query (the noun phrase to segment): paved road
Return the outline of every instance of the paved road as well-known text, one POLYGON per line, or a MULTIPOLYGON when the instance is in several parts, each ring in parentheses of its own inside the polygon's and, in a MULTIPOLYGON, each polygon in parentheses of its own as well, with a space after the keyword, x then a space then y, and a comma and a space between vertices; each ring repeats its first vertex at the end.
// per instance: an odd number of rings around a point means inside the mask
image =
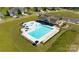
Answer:
POLYGON ((59 16, 53 15, 56 19, 63 18, 63 20, 64 20, 69 23, 79 24, 79 19, 66 17, 59 16))
MULTIPOLYGON (((79 24, 79 19, 72 18, 64 17, 66 19, 63 19, 67 22, 72 23, 79 24)), ((71 13, 72 12, 78 14, 79 14, 79 12, 77 12, 70 10, 71 13)), ((69 10, 59 10, 62 11, 69 11, 69 10)), ((59 16, 57 17, 61 17, 63 16, 59 16)), ((58 12, 57 10, 56 12, 58 12)))
POLYGON ((64 20, 67 22, 72 23, 79 24, 79 19, 71 18, 65 18, 64 20))

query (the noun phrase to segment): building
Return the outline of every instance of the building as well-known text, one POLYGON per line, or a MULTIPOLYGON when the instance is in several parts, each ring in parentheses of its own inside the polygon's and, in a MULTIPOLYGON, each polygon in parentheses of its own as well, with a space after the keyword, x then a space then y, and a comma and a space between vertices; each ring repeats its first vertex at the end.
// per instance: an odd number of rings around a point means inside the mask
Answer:
POLYGON ((4 17, 4 16, 0 11, 0 22, 4 17))
POLYGON ((60 27, 66 22, 62 17, 49 15, 48 14, 42 15, 41 15, 40 19, 38 19, 43 21, 44 19, 45 23, 47 21, 49 23, 57 26, 60 27))
POLYGON ((52 10, 60 10, 62 8, 58 7, 48 7, 45 9, 52 10))
POLYGON ((13 17, 18 17, 17 14, 19 13, 23 15, 28 15, 26 14, 25 13, 25 9, 27 8, 23 7, 10 7, 8 11, 9 15, 13 17))
POLYGON ((23 15, 28 15, 24 13, 27 12, 27 8, 23 7, 18 7, 19 12, 23 15))
POLYGON ((18 8, 16 7, 10 7, 8 11, 9 15, 13 17, 18 17, 16 15, 18 12, 18 8))

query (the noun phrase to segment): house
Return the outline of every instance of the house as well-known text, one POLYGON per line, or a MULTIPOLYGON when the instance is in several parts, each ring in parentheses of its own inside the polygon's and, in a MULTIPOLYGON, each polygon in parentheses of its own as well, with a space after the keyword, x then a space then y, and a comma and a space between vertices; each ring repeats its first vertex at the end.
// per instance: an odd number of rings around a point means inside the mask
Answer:
POLYGON ((26 14, 25 13, 27 9, 28 8, 22 7, 18 7, 18 12, 19 10, 22 15, 28 15, 26 14))
POLYGON ((61 27, 66 21, 62 19, 64 18, 56 16, 55 16, 47 14, 43 14, 43 16, 42 14, 39 20, 46 22, 47 22, 52 25, 57 25, 55 26, 61 27))
POLYGON ((43 9, 40 7, 34 7, 34 11, 39 12, 43 9))
POLYGON ((4 16, 0 11, 0 22, 4 17, 4 16))
POLYGON ((47 7, 48 10, 60 10, 62 8, 58 7, 47 7))
POLYGON ((51 16, 49 20, 51 21, 49 22, 55 24, 59 27, 61 27, 66 21, 63 20, 63 18, 52 16, 51 16))
POLYGON ((21 7, 10 7, 8 11, 10 16, 15 17, 15 18, 19 16, 16 15, 20 12, 22 15, 28 15, 26 14, 25 13, 25 9, 27 8, 21 7))
POLYGON ((8 11, 9 15, 16 18, 17 16, 16 15, 18 12, 18 8, 16 7, 10 7, 8 11))
POLYGON ((64 20, 57 20, 56 23, 60 28, 65 22, 64 20))

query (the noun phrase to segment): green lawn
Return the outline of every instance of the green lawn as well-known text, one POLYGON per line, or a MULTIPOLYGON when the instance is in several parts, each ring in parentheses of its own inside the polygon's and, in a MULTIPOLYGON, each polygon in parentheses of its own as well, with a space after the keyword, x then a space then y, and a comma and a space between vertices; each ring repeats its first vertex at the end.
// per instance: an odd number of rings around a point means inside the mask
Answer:
POLYGON ((54 11, 50 12, 50 13, 54 15, 57 15, 66 17, 75 18, 79 18, 79 14, 78 14, 74 12, 67 11, 61 10, 57 11, 53 12, 54 11))
POLYGON ((7 17, 5 20, 9 19, 7 20, 13 20, 8 22, 2 23, 0 23, 0 51, 8 51, 6 52, 11 51, 13 52, 14 50, 14 52, 19 51, 17 52, 21 51, 25 52, 24 51, 30 52, 29 51, 31 52, 32 50, 32 52, 37 51, 44 51, 42 52, 47 51, 67 51, 72 42, 73 40, 74 42, 74 36, 75 38, 78 33, 79 29, 79 25, 75 25, 73 26, 72 24, 71 28, 72 27, 73 30, 74 28, 74 31, 67 31, 63 29, 61 29, 61 30, 58 34, 53 37, 48 41, 44 44, 41 44, 37 46, 38 47, 32 46, 32 45, 28 40, 21 36, 20 29, 21 28, 20 23, 22 22, 26 22, 37 19, 37 17, 33 15, 32 16, 28 16, 23 18, 16 18, 18 19, 14 18, 11 19, 11 18, 8 19, 7 17))
POLYGON ((52 45, 48 50, 49 51, 57 52, 68 51, 70 46, 74 40, 76 36, 78 33, 78 32, 71 30, 69 30, 67 31, 60 36, 52 45))
MULTIPOLYGON (((45 51, 49 50, 47 49, 50 48, 50 47, 55 40, 64 32, 66 31, 64 30, 60 31, 58 34, 53 37, 47 42, 45 44, 41 44, 36 47, 33 46, 28 40, 21 36, 20 29, 21 28, 20 23, 23 22, 27 22, 28 21, 37 19, 37 17, 35 16, 27 16, 29 17, 22 18, 15 20, 4 23, 1 23, 0 26, 0 51, 28 51, 26 52, 33 51, 45 51)), ((10 19, 9 18, 9 20, 10 20, 10 19)))
MULTIPOLYGON (((20 51, 16 45, 16 40, 20 41, 21 37, 20 38, 20 33, 19 28, 20 30, 20 24, 21 22, 33 20, 37 18, 36 16, 28 16, 30 17, 23 18, 16 20, 4 23, 0 24, 0 51, 20 51), (19 38, 18 36, 19 33, 19 38), (17 40, 17 38, 18 38, 18 39, 17 40)), ((22 40, 22 43, 23 44, 25 44, 23 41, 27 41, 26 40, 22 40)), ((27 42, 26 44, 29 45, 31 43, 28 44, 27 42)), ((18 42, 18 44, 19 44, 19 43, 18 42)), ((22 47, 23 47, 24 46, 22 46, 22 47)), ((26 45, 26 47, 27 47, 27 46, 26 45)), ((28 47, 29 47, 30 46, 28 46, 28 47)))

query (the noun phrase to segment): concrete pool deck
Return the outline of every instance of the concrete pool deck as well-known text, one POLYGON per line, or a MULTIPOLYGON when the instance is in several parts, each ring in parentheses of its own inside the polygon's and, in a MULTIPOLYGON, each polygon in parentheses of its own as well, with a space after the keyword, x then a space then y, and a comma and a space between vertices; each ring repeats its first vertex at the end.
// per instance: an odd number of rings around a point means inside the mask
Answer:
POLYGON ((34 21, 26 22, 26 26, 27 24, 32 24, 32 25, 28 26, 30 29, 27 30, 26 32, 25 29, 22 28, 21 32, 22 31, 22 34, 21 35, 28 39, 28 40, 31 41, 32 43, 35 43, 35 41, 38 41, 38 44, 40 44, 41 42, 44 43, 49 40, 51 37, 54 36, 56 33, 58 33, 60 29, 57 27, 56 26, 50 26, 48 28, 45 29, 45 28, 41 28, 40 26, 44 26, 44 27, 49 25, 43 25, 37 22, 34 21), (42 31, 44 31, 44 30, 46 31, 47 30, 49 31, 47 33, 44 33, 44 36, 42 31), (34 31, 36 31, 36 33, 32 33, 32 35, 28 34, 34 31), (39 37, 39 35, 41 35, 42 34, 42 36, 40 36, 40 38, 36 38, 38 36, 39 37), (39 31, 37 31, 37 28, 39 31), (42 29, 42 31, 40 31, 42 29), (51 29, 50 29, 51 28, 51 29), (50 30, 49 29, 50 29, 50 30), (40 32, 39 31, 40 31, 40 32), (41 33, 40 33, 41 32, 41 33))

